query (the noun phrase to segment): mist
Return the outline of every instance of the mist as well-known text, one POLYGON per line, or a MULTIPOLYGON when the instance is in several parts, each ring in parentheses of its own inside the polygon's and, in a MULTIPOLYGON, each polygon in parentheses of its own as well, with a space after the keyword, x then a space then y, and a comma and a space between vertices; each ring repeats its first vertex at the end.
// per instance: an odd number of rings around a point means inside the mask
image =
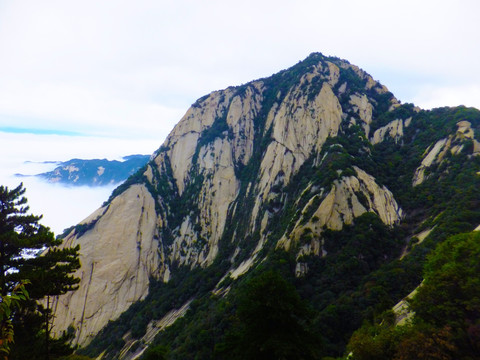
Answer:
POLYGON ((65 161, 73 158, 88 159, 103 159, 118 160, 127 155, 136 154, 151 154, 160 146, 161 142, 141 140, 133 140, 106 138, 95 138, 76 136, 44 135, 26 134, 13 134, 0 132, 0 185, 7 186, 11 189, 23 183, 26 190, 25 196, 28 200, 31 215, 44 215, 40 223, 48 227, 57 235, 61 234, 63 230, 80 222, 101 206, 108 199, 112 192, 119 184, 96 187, 80 186, 67 186, 59 184, 50 183, 33 175, 53 170, 57 165, 56 161, 65 161), (22 174, 28 176, 16 176, 16 174, 22 174))
POLYGON ((61 234, 64 229, 77 224, 102 205, 105 200, 107 200, 112 191, 118 184, 114 185, 95 187, 79 186, 81 187, 65 186, 58 184, 52 184, 33 176, 31 177, 11 177, 11 183, 16 182, 15 187, 22 181, 26 190, 25 196, 27 197, 30 208, 30 212, 35 215, 44 215, 40 223, 49 227, 57 235, 61 234))

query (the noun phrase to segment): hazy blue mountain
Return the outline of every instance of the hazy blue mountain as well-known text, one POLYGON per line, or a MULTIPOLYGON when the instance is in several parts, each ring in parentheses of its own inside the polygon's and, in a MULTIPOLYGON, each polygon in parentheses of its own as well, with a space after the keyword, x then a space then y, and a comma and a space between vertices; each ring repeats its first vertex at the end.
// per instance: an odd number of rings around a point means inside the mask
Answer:
POLYGON ((110 184, 117 184, 122 182, 136 172, 148 162, 150 155, 132 155, 124 157, 122 161, 102 159, 73 159, 59 163, 57 167, 52 171, 47 172, 35 175, 52 183, 57 183, 74 186, 100 186, 110 184))

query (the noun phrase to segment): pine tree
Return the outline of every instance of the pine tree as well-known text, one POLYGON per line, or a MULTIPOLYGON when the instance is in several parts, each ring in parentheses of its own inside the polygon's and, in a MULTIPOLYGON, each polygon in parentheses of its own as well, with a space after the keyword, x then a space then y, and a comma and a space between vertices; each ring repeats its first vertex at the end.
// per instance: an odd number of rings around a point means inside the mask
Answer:
MULTIPOLYGON (((15 335, 15 344, 12 348, 12 359, 22 359, 30 347, 34 347, 37 352, 39 347, 43 348, 43 354, 36 357, 32 352, 28 353, 29 359, 50 359, 51 340, 50 335, 52 318, 51 303, 51 297, 60 295, 76 289, 80 280, 72 275, 74 271, 80 267, 78 251, 80 246, 72 248, 61 248, 62 239, 56 239, 50 229, 38 223, 42 217, 29 214, 28 200, 24 197, 25 189, 21 184, 12 190, 0 185, 0 292, 2 296, 9 294, 17 284, 25 280, 30 283, 26 286, 30 296, 29 304, 16 312, 13 320, 15 335)), ((62 354, 69 351, 69 347, 60 346, 62 354)), ((58 341, 53 341, 58 348, 58 341)))
POLYGON ((10 345, 13 341, 14 334, 12 320, 12 313, 23 304, 21 302, 28 300, 28 293, 25 289, 25 283, 21 283, 9 294, 1 297, 0 306, 0 359, 7 360, 10 352, 10 345))

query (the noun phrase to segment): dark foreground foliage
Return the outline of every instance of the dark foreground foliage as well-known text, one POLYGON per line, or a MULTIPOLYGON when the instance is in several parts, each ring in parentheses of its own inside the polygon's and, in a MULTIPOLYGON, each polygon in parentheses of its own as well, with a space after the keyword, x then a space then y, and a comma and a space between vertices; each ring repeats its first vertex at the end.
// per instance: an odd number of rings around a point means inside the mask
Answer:
POLYGON ((473 232, 453 236, 438 246, 428 259, 424 269, 424 280, 416 293, 410 301, 410 308, 415 314, 406 325, 396 326, 388 314, 381 317, 381 322, 367 323, 352 336, 349 345, 353 360, 374 359, 396 360, 419 359, 480 359, 480 232, 473 232))
MULTIPOLYGON (((52 319, 52 298, 77 289, 80 280, 72 275, 80 266, 79 257, 79 246, 72 248, 60 248, 62 240, 54 238, 53 233, 46 227, 39 223, 41 216, 30 215, 23 183, 13 189, 0 185, 0 297, 3 305, 0 309, 0 319, 9 323, 11 327, 9 336, 13 334, 13 341, 5 355, 12 360, 17 359, 42 360, 57 359, 62 356, 70 354, 74 351, 68 343, 71 337, 67 334, 55 339, 51 337, 52 319), (16 288, 24 283, 25 295, 16 305, 14 310, 4 306, 9 297, 15 296, 16 288)), ((9 343, 8 339, 1 337, 0 344, 9 343)))

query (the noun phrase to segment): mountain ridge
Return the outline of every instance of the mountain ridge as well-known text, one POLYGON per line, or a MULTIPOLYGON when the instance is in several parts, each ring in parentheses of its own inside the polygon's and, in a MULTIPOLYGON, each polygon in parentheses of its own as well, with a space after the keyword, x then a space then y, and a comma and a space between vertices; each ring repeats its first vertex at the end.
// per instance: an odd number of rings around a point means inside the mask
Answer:
MULTIPOLYGON (((454 193, 452 176, 462 176, 479 168, 477 139, 480 126, 479 110, 461 107, 424 111, 411 104, 401 104, 387 89, 362 70, 346 61, 315 53, 291 68, 244 85, 210 93, 194 103, 141 172, 136 173, 117 189, 103 207, 93 214, 64 237, 66 246, 80 244, 83 252, 80 289, 59 299, 55 306, 55 330, 59 332, 73 326, 76 342, 96 354, 106 350, 109 358, 133 341, 118 340, 116 345, 104 341, 112 331, 139 340, 152 321, 212 292, 226 296, 232 286, 264 263, 273 262, 279 251, 286 251, 292 263, 291 274, 299 284, 308 279, 321 284, 326 261, 343 262, 338 246, 355 254, 354 267, 361 266, 348 291, 354 291, 371 274, 386 266, 405 266, 396 262, 407 239, 431 227, 429 238, 433 243, 441 240, 452 202, 465 197, 454 193), (378 241, 383 253, 365 247, 358 241, 355 246, 340 234, 355 233, 359 228, 378 241), (431 194, 425 184, 452 194, 448 201, 435 203, 442 194, 431 194), (112 320, 126 318, 130 325, 105 326, 112 320), (416 180, 415 174, 423 172, 423 181, 416 180), (459 161, 469 165, 466 169, 456 166, 459 161), (134 309, 144 318, 135 320, 134 309), (194 278, 199 284, 187 287, 194 278), (370 231, 366 223, 376 224, 370 231), (159 304, 160 298, 171 305, 159 304), (96 302, 87 301, 94 294, 96 302)), ((417 273, 396 288, 388 290, 397 301, 420 283, 417 273)), ((480 223, 480 215, 473 211, 461 228, 472 230, 480 223)), ((315 300, 320 319, 328 304, 315 300)), ((428 240, 410 247, 412 254, 429 244, 428 240)), ((134 351, 124 351, 122 358, 134 358, 134 351)), ((330 350, 338 355, 342 340, 330 350)), ((342 290, 334 290, 339 300, 344 296, 342 290)))
MULTIPOLYGON (((35 176, 45 180, 50 183, 59 183, 64 185, 81 186, 100 186, 116 184, 120 183, 125 180, 139 169, 146 164, 150 157, 149 155, 129 155, 122 158, 123 161, 102 159, 78 159, 76 158, 61 162, 57 162, 53 161, 44 163, 53 163, 57 165, 54 170, 34 175, 35 176)), ((16 176, 26 176, 21 174, 16 174, 16 176)))

